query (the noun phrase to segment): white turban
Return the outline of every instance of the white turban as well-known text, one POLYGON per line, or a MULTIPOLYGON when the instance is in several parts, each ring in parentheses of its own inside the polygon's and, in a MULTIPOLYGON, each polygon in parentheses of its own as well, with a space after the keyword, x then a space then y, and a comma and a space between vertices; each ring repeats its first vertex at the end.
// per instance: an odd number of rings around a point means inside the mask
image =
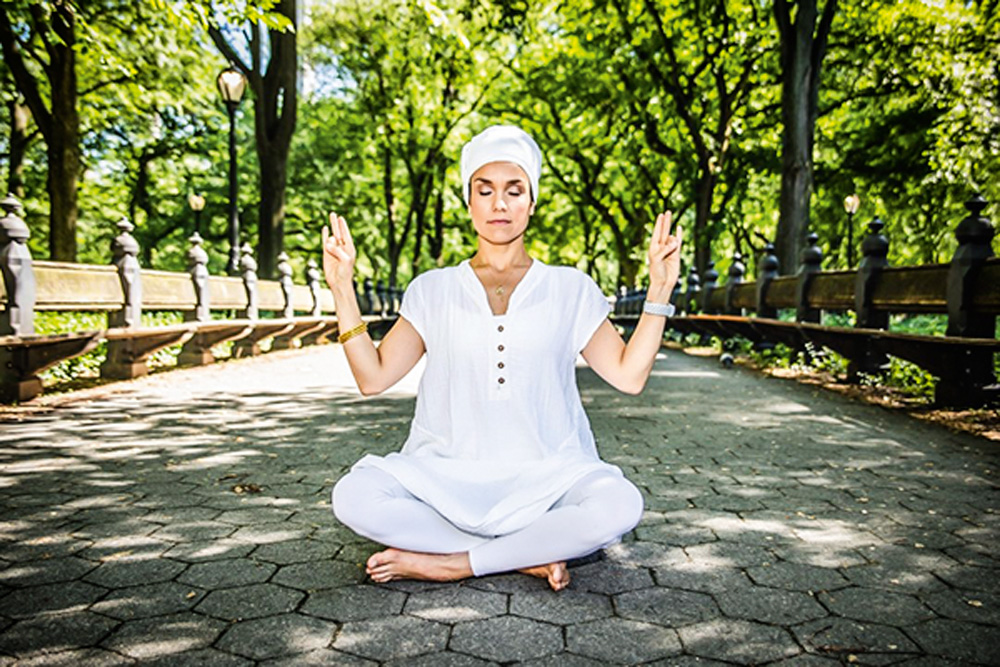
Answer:
POLYGON ((467 206, 470 198, 470 181, 475 172, 484 165, 495 162, 510 162, 522 168, 528 177, 530 184, 532 200, 537 202, 542 155, 537 143, 524 131, 514 126, 496 125, 488 128, 471 139, 462 149, 461 162, 461 175, 463 182, 463 194, 467 206))

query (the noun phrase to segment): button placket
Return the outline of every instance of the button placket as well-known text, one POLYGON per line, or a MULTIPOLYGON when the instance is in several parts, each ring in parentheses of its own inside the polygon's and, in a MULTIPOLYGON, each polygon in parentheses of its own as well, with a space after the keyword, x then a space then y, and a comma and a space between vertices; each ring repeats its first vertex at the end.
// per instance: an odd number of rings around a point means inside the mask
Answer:
POLYGON ((493 389, 491 393, 495 398, 502 399, 509 397, 509 380, 506 362, 507 358, 505 341, 508 337, 504 335, 505 329, 505 324, 497 324, 493 335, 494 339, 494 346, 490 356, 492 357, 491 371, 493 389))

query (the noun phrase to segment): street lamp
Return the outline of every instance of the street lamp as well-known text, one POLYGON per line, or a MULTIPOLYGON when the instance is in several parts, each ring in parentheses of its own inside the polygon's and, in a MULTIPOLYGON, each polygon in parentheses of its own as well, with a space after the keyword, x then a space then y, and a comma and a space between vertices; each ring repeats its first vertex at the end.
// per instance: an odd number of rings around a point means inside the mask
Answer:
POLYGON ((848 237, 847 260, 848 268, 852 268, 854 263, 853 254, 854 256, 853 233, 853 218, 860 205, 860 197, 856 194, 848 195, 844 200, 844 207, 848 217, 848 237))
POLYGON ((229 219, 228 232, 230 248, 230 254, 226 272, 233 276, 239 273, 240 248, 239 239, 239 224, 237 206, 237 166, 235 114, 245 91, 247 82, 245 76, 232 65, 218 75, 217 84, 221 95, 226 106, 230 122, 229 143, 229 219))
POLYGON ((201 213, 205 206, 206 201, 204 197, 199 194, 193 193, 189 195, 188 200, 189 206, 194 213, 195 220, 194 231, 196 234, 200 234, 200 219, 201 213))

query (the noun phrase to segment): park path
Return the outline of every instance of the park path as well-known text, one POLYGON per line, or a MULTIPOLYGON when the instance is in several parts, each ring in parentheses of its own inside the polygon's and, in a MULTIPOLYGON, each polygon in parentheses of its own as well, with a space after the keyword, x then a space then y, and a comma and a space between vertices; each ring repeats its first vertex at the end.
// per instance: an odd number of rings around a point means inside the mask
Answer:
POLYGON ((574 568, 572 586, 559 594, 522 575, 500 575, 458 584, 366 584, 360 564, 374 548, 337 524, 329 511, 329 490, 363 452, 388 452, 400 446, 412 411, 415 373, 387 395, 365 400, 352 389, 340 348, 331 346, 165 374, 80 395, 46 412, 0 422, 0 665, 403 665, 796 664, 1000 664, 1000 454, 993 445, 833 395, 671 350, 657 363, 646 391, 638 398, 615 393, 584 368, 579 378, 601 451, 643 489, 648 509, 640 527, 598 561, 574 568))

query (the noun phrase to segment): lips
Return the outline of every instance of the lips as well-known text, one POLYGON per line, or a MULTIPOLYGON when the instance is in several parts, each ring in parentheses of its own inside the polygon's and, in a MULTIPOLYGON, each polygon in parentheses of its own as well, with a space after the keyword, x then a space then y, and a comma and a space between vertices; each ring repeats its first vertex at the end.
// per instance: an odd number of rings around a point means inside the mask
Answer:
POLYGON ((492 219, 494 220, 489 220, 488 219, 487 224, 493 225, 504 224, 508 224, 512 221, 505 219, 492 219))

